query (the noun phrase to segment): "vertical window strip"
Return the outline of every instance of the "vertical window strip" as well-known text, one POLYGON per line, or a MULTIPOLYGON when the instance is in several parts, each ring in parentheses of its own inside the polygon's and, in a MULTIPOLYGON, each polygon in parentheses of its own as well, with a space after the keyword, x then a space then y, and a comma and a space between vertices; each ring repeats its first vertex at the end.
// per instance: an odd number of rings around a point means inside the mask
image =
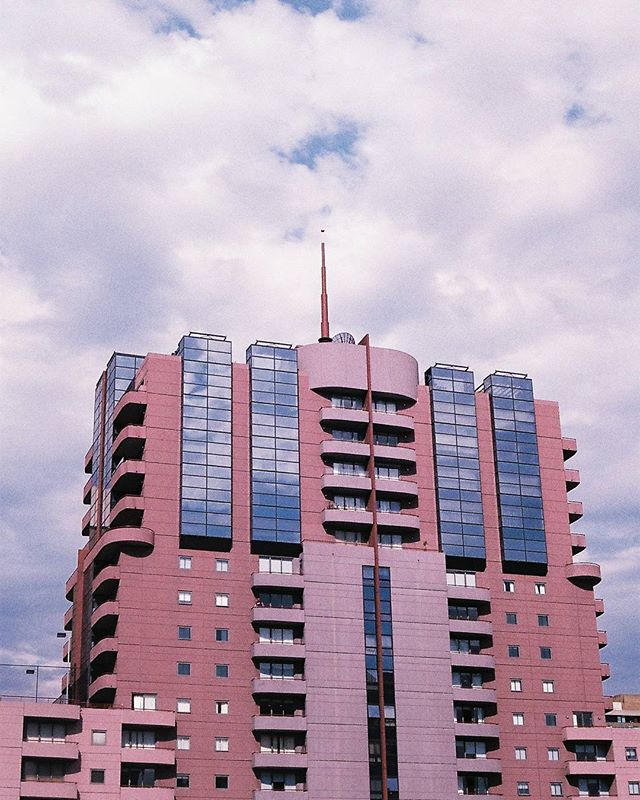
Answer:
POLYGON ((431 400, 438 508, 438 518, 441 546, 446 555, 479 559, 484 560, 486 555, 484 535, 474 385, 474 373, 463 368, 436 366, 430 368, 426 374, 426 383, 431 389, 431 400))

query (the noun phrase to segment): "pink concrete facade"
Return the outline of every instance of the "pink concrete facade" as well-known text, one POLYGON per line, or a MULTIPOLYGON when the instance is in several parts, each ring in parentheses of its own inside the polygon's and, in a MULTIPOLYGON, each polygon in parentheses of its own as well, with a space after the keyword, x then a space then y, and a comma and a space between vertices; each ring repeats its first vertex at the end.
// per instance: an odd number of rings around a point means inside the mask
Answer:
POLYGON ((287 790, 300 800, 378 800, 369 774, 377 743, 371 737, 371 686, 367 683, 363 577, 367 568, 391 576, 391 616, 384 624, 376 605, 376 647, 393 637, 393 702, 383 702, 381 737, 387 712, 395 721, 396 753, 382 749, 379 759, 397 774, 380 793, 381 800, 451 800, 461 794, 540 798, 582 795, 598 778, 598 793, 622 796, 636 773, 635 765, 618 757, 635 734, 607 729, 602 681, 608 671, 598 655, 607 638, 595 622, 603 608, 592 592, 599 579, 598 567, 573 561, 585 542, 569 525, 582 511, 567 491, 579 484, 579 473, 564 467, 576 444, 563 437, 556 403, 536 401, 535 415, 548 561, 544 570, 505 570, 502 553, 493 423, 489 394, 476 391, 475 400, 486 557, 481 564, 446 557, 440 542, 432 396, 410 354, 330 341, 298 348, 298 428, 300 503, 300 546, 265 546, 252 539, 252 391, 250 366, 232 364, 232 542, 197 542, 180 536, 182 454, 182 357, 149 354, 113 410, 113 425, 87 456, 87 471, 104 450, 104 437, 113 436, 113 452, 124 455, 104 479, 112 503, 106 527, 91 530, 87 516, 82 526, 90 535, 65 590, 72 605, 64 620, 72 640, 64 647, 71 671, 64 688, 69 705, 0 704, 4 716, 0 800, 23 797, 101 797, 271 800, 287 790), (24 721, 46 712, 65 721, 65 743, 29 742, 24 721), (25 763, 65 762, 62 778, 25 781, 25 763), (147 787, 122 785, 137 780, 129 766, 147 768, 147 787), (131 730, 153 730, 138 748, 130 746, 131 730), (104 784, 91 783, 91 769, 104 770, 104 784), (106 745, 91 741, 95 731, 106 731, 106 745), (589 749, 595 734, 607 747, 589 749), (334 399, 356 397, 352 408, 334 399), (367 397, 381 402, 369 410, 367 397))

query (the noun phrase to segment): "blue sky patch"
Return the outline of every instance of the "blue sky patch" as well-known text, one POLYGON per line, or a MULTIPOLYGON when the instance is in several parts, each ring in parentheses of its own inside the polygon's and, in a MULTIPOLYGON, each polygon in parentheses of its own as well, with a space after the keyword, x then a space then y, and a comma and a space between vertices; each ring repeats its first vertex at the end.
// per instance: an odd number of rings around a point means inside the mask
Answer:
POLYGON ((355 155, 355 145, 360 135, 356 125, 352 123, 343 123, 337 130, 327 133, 318 133, 312 134, 303 140, 294 148, 288 152, 277 151, 280 156, 291 163, 304 165, 312 170, 316 169, 318 160, 328 155, 336 154, 346 162, 352 161, 355 155))
POLYGON ((354 20, 366 15, 368 11, 367 7, 366 0, 280 0, 283 4, 288 5, 300 12, 315 15, 326 11, 333 8, 338 18, 345 20, 354 20))
POLYGON ((169 34, 178 31, 186 34, 192 38, 200 38, 200 36, 188 19, 180 15, 174 14, 168 14, 164 21, 157 26, 156 32, 168 35, 169 34))
POLYGON ((580 103, 573 103, 565 112, 564 117, 564 121, 567 125, 572 126, 590 127, 611 122, 611 120, 607 115, 603 113, 596 115, 590 112, 580 103))

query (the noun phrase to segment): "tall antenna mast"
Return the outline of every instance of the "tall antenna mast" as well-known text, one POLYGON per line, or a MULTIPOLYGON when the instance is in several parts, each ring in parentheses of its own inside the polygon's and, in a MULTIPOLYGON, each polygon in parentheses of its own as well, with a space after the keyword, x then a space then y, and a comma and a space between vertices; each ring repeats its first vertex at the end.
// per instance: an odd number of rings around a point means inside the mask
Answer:
MULTIPOLYGON (((327 289, 325 251, 325 244, 323 240, 321 243, 321 283, 322 287, 321 292, 321 335, 318 342, 328 342, 332 341, 329 331, 328 298, 327 289)), ((324 229, 320 232, 324 233, 324 229)))

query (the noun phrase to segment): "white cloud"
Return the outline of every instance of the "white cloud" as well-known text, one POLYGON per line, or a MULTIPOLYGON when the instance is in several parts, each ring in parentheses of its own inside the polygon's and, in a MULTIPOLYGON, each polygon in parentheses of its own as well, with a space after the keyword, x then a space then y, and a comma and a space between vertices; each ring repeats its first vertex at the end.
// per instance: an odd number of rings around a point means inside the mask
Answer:
MULTIPOLYGON (((437 360, 470 363, 479 379, 496 367, 528 371, 540 395, 560 400, 567 433, 579 436, 586 513, 584 529, 599 543, 619 524, 613 509, 636 509, 637 437, 634 432, 637 279, 639 63, 636 4, 505 2, 478 4, 370 1, 368 15, 343 21, 333 12, 302 14, 276 0, 214 5, 204 0, 57 2, 36 5, 13 0, 0 35, 0 88, 3 122, 0 138, 0 239, 9 289, 4 295, 2 406, 6 409, 2 468, 13 553, 24 554, 23 543, 65 542, 58 564, 69 563, 79 539, 81 460, 88 443, 93 386, 112 349, 169 351, 189 328, 227 333, 235 342, 236 359, 254 338, 307 341, 317 337, 318 230, 328 229, 332 320, 337 328, 371 332, 376 341, 416 353, 425 367, 437 360), (311 137, 336 130, 343 120, 357 128, 353 159, 320 154, 314 169, 282 159, 311 137)), ((46 575, 46 591, 60 593, 61 576, 34 559, 24 573, 46 575)), ((624 590, 618 574, 609 569, 609 593, 624 590)), ((636 533, 624 527, 620 550, 636 533)))

